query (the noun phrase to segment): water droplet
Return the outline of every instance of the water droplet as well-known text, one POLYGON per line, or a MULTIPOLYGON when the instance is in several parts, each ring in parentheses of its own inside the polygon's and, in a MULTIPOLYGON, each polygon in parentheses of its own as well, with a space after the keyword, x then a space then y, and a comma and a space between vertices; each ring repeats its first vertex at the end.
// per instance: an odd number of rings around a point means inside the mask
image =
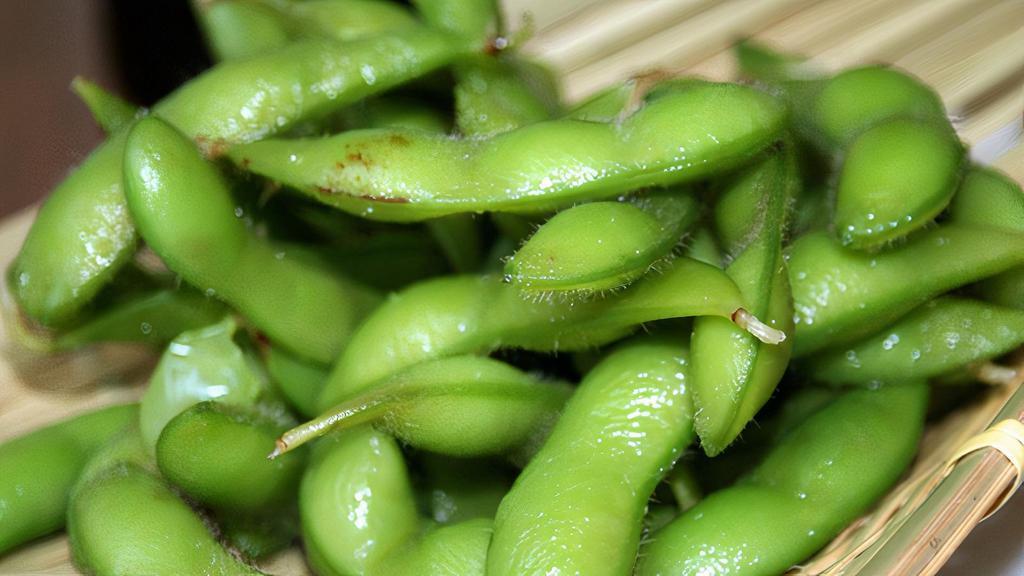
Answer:
POLYGON ((140 330, 142 334, 147 335, 151 334, 152 330, 152 326, 150 323, 146 322, 142 322, 140 325, 140 330))

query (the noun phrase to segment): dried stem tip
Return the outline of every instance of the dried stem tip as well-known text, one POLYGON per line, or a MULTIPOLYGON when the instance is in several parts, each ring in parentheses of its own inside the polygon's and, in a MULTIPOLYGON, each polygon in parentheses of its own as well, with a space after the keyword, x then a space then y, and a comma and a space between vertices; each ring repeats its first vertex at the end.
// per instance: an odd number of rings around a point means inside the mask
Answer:
POLYGON ((764 323, 755 316, 741 307, 732 313, 731 319, 734 323, 748 332, 764 343, 776 345, 786 340, 786 333, 764 323))

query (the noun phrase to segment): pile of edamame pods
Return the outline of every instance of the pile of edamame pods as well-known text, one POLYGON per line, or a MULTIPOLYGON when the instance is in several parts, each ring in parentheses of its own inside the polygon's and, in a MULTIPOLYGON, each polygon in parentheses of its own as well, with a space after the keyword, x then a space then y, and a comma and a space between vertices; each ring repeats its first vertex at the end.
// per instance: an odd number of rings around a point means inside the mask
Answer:
POLYGON ((913 77, 882 65, 821 74, 801 59, 742 42, 736 49, 744 79, 736 84, 650 74, 612 87, 575 106, 561 103, 549 72, 516 51, 523 38, 506 36, 492 0, 413 0, 412 6, 378 0, 218 0, 197 2, 196 14, 218 63, 144 111, 82 79, 73 86, 109 137, 47 199, 7 277, 24 346, 56 352, 116 341, 147 344, 163 354, 140 402, 87 413, 0 445, 0 553, 66 527, 77 567, 91 574, 258 574, 261 559, 299 544, 312 570, 319 575, 776 575, 812 555, 888 490, 913 459, 926 417, 970 398, 979 372, 999 376, 995 362, 1024 343, 1024 195, 1018 183, 969 161, 938 97, 913 77))

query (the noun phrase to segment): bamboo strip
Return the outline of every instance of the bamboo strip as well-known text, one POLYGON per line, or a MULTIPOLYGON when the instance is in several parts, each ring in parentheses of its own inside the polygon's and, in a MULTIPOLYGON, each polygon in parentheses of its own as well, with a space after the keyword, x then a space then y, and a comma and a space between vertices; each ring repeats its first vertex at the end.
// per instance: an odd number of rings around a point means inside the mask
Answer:
POLYGON ((1024 141, 1012 150, 1000 158, 994 165, 1003 171, 1019 182, 1024 182, 1024 141))
POLYGON ((678 71, 727 47, 738 37, 750 34, 812 3, 812 0, 764 0, 756 2, 733 0, 715 6, 682 23, 659 32, 601 61, 572 72, 563 79, 566 97, 571 101, 576 101, 602 87, 643 71, 662 67, 678 71))
POLYGON ((844 36, 841 41, 831 48, 815 55, 815 60, 830 68, 844 68, 854 64, 878 61, 890 61, 909 47, 917 45, 933 36, 936 30, 954 22, 977 5, 977 0, 933 0, 928 2, 915 2, 900 6, 901 11, 890 13, 889 17, 877 25, 859 34, 844 36))
POLYGON ((963 57, 936 76, 936 82, 946 96, 948 109, 955 112, 968 109, 971 103, 983 97, 988 91, 996 89, 1007 80, 1024 72, 1024 27, 988 46, 976 53, 963 57))
POLYGON ((713 5, 717 0, 627 0, 594 5, 563 24, 552 28, 531 40, 524 48, 525 53, 537 56, 542 55, 545 61, 556 70, 563 72, 576 69, 622 49, 653 32, 677 23, 713 5))
POLYGON ((535 32, 541 32, 562 22, 570 20, 590 6, 608 2, 608 0, 580 0, 562 1, 540 0, 504 0, 500 2, 506 23, 512 31, 517 31, 523 28, 526 23, 530 24, 535 32))

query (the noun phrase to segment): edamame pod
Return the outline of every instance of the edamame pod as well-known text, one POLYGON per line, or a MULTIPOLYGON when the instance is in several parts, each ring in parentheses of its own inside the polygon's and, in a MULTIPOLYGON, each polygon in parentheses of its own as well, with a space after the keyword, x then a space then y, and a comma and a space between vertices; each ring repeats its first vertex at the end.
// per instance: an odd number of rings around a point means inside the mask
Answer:
POLYGON ((58 530, 64 525, 69 495, 74 484, 89 458, 137 416, 136 405, 123 405, 104 408, 54 424, 0 444, 0 523, 0 554, 30 540, 58 530))
POLYGON ((1024 311, 970 300, 955 298, 941 298, 929 302, 878 333, 851 346, 844 346, 816 356, 808 363, 807 370, 817 380, 834 384, 878 385, 939 376, 970 364, 991 359, 1013 350, 1024 342, 1024 311))
POLYGON ((914 456, 923 425, 928 395, 927 386, 919 383, 846 393, 809 418, 782 439, 753 472, 733 486, 714 493, 655 534, 639 558, 638 575, 693 576, 710 573, 740 573, 751 576, 772 576, 782 573, 823 546, 886 491, 896 481, 914 456))
POLYGON ((72 80, 71 88, 87 107, 99 127, 108 134, 112 134, 130 124, 139 114, 139 108, 82 76, 77 76, 72 80))
POLYGON ((162 430, 171 419, 194 404, 213 399, 230 404, 249 406, 268 397, 267 384, 255 361, 233 341, 238 324, 230 317, 217 324, 181 334, 171 342, 154 371, 142 400, 139 420, 143 441, 152 454, 162 430))
POLYGON ((505 277, 526 294, 588 294, 625 287, 650 270, 658 261, 668 257, 687 229, 696 221, 700 209, 692 194, 674 189, 644 194, 624 202, 608 201, 588 203, 569 208, 557 214, 540 227, 508 261, 505 268, 505 277))
POLYGON ((266 351, 265 362, 266 368, 271 380, 284 398, 301 416, 312 417, 316 415, 316 401, 325 384, 330 372, 330 366, 312 362, 295 356, 277 347, 272 346, 266 351))
MULTIPOLYGON (((302 122, 314 120, 354 102, 441 67, 470 48, 454 45, 440 32, 420 29, 387 34, 349 43, 327 40, 302 41, 257 57, 221 64, 188 82, 155 106, 152 112, 196 140, 207 154, 216 155, 228 144, 269 136, 290 129, 302 122)), ((17 302, 29 316, 45 325, 67 322, 107 284, 135 251, 137 237, 122 191, 125 131, 118 132, 99 147, 51 193, 36 219, 8 276, 17 302)))
POLYGON ((7 276, 11 290, 21 309, 31 318, 45 325, 57 326, 68 323, 114 276, 116 271, 129 261, 136 248, 137 235, 124 199, 121 182, 123 151, 127 134, 125 130, 115 134, 99 147, 53 191, 41 208, 7 276))
POLYGON ((270 458, 274 458, 327 433, 370 423, 414 447, 452 456, 474 456, 509 453, 516 450, 532 451, 545 435, 571 392, 568 385, 545 381, 496 360, 473 356, 459 356, 420 363, 396 374, 364 394, 357 395, 328 410, 315 419, 288 431, 281 436, 270 458))
POLYGON ((954 224, 947 224, 921 232, 902 246, 875 254, 846 250, 825 233, 814 233, 801 237, 789 248, 788 261, 795 311, 794 355, 800 357, 825 348, 855 341, 876 332, 929 299, 953 289, 994 275, 1024 263, 1024 235, 991 228, 954 224))
MULTIPOLYGON (((1003 174, 989 168, 974 167, 968 173, 950 205, 949 214, 951 222, 1003 228, 1024 233, 1024 192, 1019 184, 1003 174)), ((975 289, 981 297, 998 305, 1024 309, 1024 268, 1018 267, 981 281, 975 289)))
POLYGON ((311 360, 328 363, 337 356, 360 317, 376 303, 376 297, 367 289, 295 259, 279 258, 273 247, 254 237, 234 215, 235 208, 226 184, 213 165, 203 159, 191 141, 162 120, 152 117, 141 120, 131 131, 125 150, 125 193, 134 222, 149 245, 169 267, 193 285, 232 304, 275 343, 311 360), (311 330, 311 326, 322 326, 322 330, 311 330))
POLYGON ((478 138, 488 137, 552 118, 558 111, 558 95, 556 86, 549 73, 539 65, 513 57, 476 56, 457 66, 458 81, 455 87, 456 126, 463 136, 478 138))
POLYGON ((909 119, 896 119, 878 124, 866 130, 850 142, 840 171, 836 194, 835 225, 842 244, 860 249, 877 247, 907 234, 931 222, 949 203, 958 185, 964 156, 962 147, 952 127, 934 122, 909 119))
POLYGON ((406 8, 389 2, 370 0, 222 0, 210 2, 195 0, 192 4, 198 21, 203 29, 210 51, 217 60, 230 60, 250 57, 280 48, 297 39, 312 37, 327 37, 345 41, 349 41, 415 27, 418 23, 406 8))
POLYGON ((387 562, 386 568, 374 573, 396 576, 445 575, 460 576, 483 576, 485 572, 488 550, 493 530, 493 521, 488 518, 477 518, 458 523, 431 528, 422 537, 396 552, 387 562))
POLYGON ((317 574, 335 576, 372 574, 372 567, 388 558, 392 551, 417 534, 420 526, 417 508, 403 457, 396 441, 385 433, 376 431, 369 427, 361 427, 324 438, 314 446, 311 462, 303 478, 300 491, 300 505, 304 542, 309 562, 317 574))
POLYGON ((255 411, 248 407, 233 406, 217 401, 206 401, 192 406, 171 419, 161 432, 156 447, 157 462, 163 476, 180 488, 186 495, 217 511, 251 515, 264 511, 282 508, 294 502, 306 455, 302 450, 271 461, 265 458, 266 449, 294 420, 285 415, 255 411))
MULTIPOLYGON (((734 253, 741 250, 724 270, 737 284, 751 313, 763 319, 775 329, 791 335, 793 331, 793 311, 790 287, 782 251, 783 234, 786 227, 788 199, 795 196, 794 189, 798 184, 795 161, 790 151, 782 151, 768 158, 732 183, 723 194, 716 209, 716 219, 726 243, 734 253), (750 206, 757 206, 757 216, 752 218, 745 233, 727 232, 736 228, 735 219, 747 215, 750 206)), ((695 425, 703 449, 710 457, 720 453, 736 438, 772 394, 786 369, 792 350, 792 338, 772 346, 762 342, 724 318, 706 316, 695 319, 691 343, 693 355, 692 386, 696 416, 695 425)))
POLYGON ((488 575, 529 575, 562 574, 613 575, 629 573, 635 561, 646 504, 663 474, 693 438, 693 405, 687 389, 688 356, 684 349, 672 339, 639 338, 609 355, 589 372, 545 443, 517 479, 510 493, 503 499, 496 518, 493 538, 488 554, 488 575))
POLYGON ((809 111, 820 141, 835 150, 844 148, 866 129, 889 119, 902 117, 945 121, 946 115, 942 102, 933 90, 905 72, 883 66, 868 66, 844 71, 824 82, 809 111))
POLYGON ((393 296, 364 321, 336 365, 318 403, 323 411, 404 368, 426 360, 506 347, 519 347, 535 350, 573 350, 601 344, 617 339, 642 323, 662 319, 713 314, 729 318, 766 342, 779 343, 785 334, 760 322, 743 308, 743 299, 734 282, 721 269, 687 258, 678 258, 663 274, 651 275, 613 297, 574 303, 524 300, 515 288, 492 277, 448 277, 421 283, 393 296))
POLYGON ((651 102, 621 123, 597 123, 566 119, 541 122, 487 139, 460 140, 409 130, 378 130, 354 131, 323 139, 270 140, 234 147, 227 153, 239 166, 295 188, 317 200, 371 220, 412 221, 461 212, 539 210, 578 200, 608 197, 647 186, 670 185, 699 178, 740 165, 776 139, 786 117, 781 106, 769 96, 739 85, 700 83, 651 102))
POLYGON ((92 460, 73 490, 68 511, 68 531, 75 564, 88 573, 100 575, 164 574, 256 575, 261 573, 238 560, 219 544, 203 520, 168 486, 157 476, 142 444, 138 428, 130 428, 125 434, 92 460))

